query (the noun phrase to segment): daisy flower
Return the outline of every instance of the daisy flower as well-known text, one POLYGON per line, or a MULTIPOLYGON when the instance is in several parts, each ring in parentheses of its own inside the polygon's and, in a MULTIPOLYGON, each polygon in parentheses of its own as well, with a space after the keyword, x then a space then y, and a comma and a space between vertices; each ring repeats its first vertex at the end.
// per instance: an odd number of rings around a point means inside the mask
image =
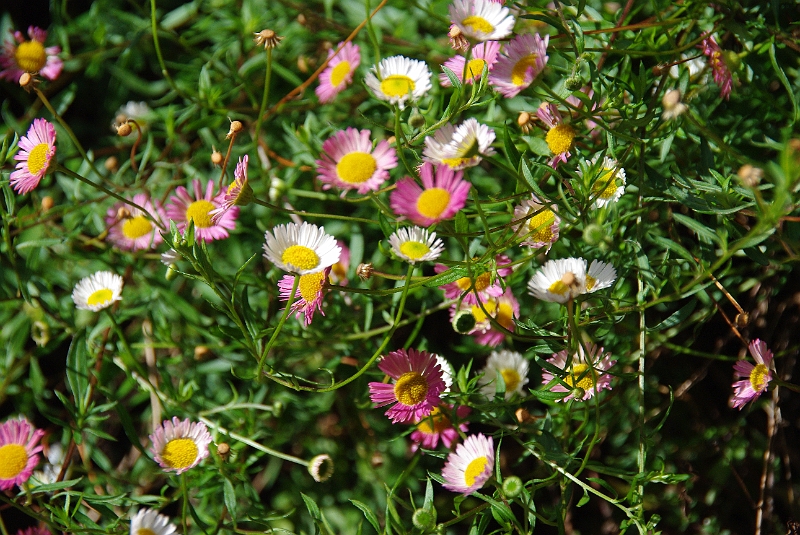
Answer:
POLYGON ((443 488, 466 495, 472 494, 482 487, 493 474, 494 464, 494 449, 492 437, 486 437, 480 434, 468 436, 462 444, 458 444, 455 452, 450 453, 443 469, 442 476, 445 481, 443 488))
POLYGON ((609 287, 613 284, 616 279, 616 271, 612 265, 594 259, 590 265, 584 281, 585 293, 591 293, 609 287))
POLYGON ((60 47, 56 46, 45 48, 43 44, 47 36, 47 32, 37 27, 29 26, 28 31, 29 40, 25 40, 22 32, 18 31, 12 33, 14 41, 6 41, 0 54, 0 78, 16 84, 24 72, 32 73, 38 73, 43 77, 49 80, 55 80, 63 69, 63 61, 56 56, 61 52, 60 47))
POLYGON ((374 66, 365 78, 365 82, 378 99, 386 101, 392 104, 397 104, 402 110, 407 100, 417 100, 426 94, 432 87, 430 82, 431 72, 423 61, 415 60, 399 55, 383 59, 378 65, 374 66))
MULTIPOLYGON (((109 228, 108 239, 113 245, 122 250, 138 250, 154 248, 164 240, 159 231, 159 227, 141 210, 119 201, 106 212, 106 223, 109 228), (127 215, 119 217, 123 213, 127 215)), ((157 217, 159 223, 166 221, 166 214, 158 201, 151 201, 145 193, 138 193, 133 198, 133 203, 144 208, 149 215, 157 217)))
POLYGON ((554 155, 550 162, 550 166, 554 168, 561 162, 566 162, 571 153, 569 152, 573 149, 576 132, 569 124, 564 122, 562 117, 556 106, 551 103, 542 103, 537 111, 537 116, 547 125, 549 129, 546 135, 545 140, 550 150, 554 155))
POLYGON ((51 159, 55 156, 56 148, 55 144, 56 134, 54 126, 45 119, 37 118, 33 122, 26 135, 21 138, 19 142, 20 152, 13 157, 17 160, 16 169, 9 177, 12 188, 19 194, 25 194, 36 188, 49 169, 51 159))
MULTIPOLYGON (((496 41, 489 41, 476 45, 471 51, 471 59, 467 62, 465 56, 457 55, 447 60, 443 65, 452 71, 462 83, 472 84, 480 80, 485 66, 491 72, 497 60, 499 53, 500 43, 496 41)), ((444 72, 439 75, 440 85, 444 87, 449 87, 452 85, 449 77, 444 72)))
POLYGON ((514 209, 512 225, 516 236, 523 238, 521 244, 536 248, 546 247, 545 251, 549 251, 550 247, 559 238, 559 227, 561 219, 557 214, 557 206, 553 204, 548 205, 542 204, 534 194, 530 199, 526 199, 514 209))
POLYGON ((77 308, 96 312, 112 305, 113 303, 122 299, 121 294, 124 279, 120 276, 108 271, 98 271, 92 275, 81 279, 75 286, 72 294, 72 298, 77 308))
POLYGON ((397 188, 390 194, 390 205, 396 214, 408 219, 417 225, 428 227, 440 221, 450 219, 465 206, 471 184, 462 179, 463 171, 454 171, 446 165, 434 166, 428 162, 424 162, 420 168, 421 188, 412 177, 406 177, 397 183, 397 188))
MULTIPOLYGON (((495 347, 504 341, 508 331, 514 332, 515 328, 514 318, 519 316, 519 303, 508 286, 500 297, 490 297, 483 301, 469 305, 462 301, 461 308, 469 310, 475 319, 477 325, 468 334, 474 337, 476 343, 489 347, 495 347), (499 329, 491 322, 490 317, 497 323, 506 330, 499 329)), ((455 315, 456 310, 451 308, 451 316, 455 315)))
POLYGON ((316 161, 318 168, 318 178, 323 184, 323 189, 338 188, 345 192, 354 188, 360 194, 378 190, 385 180, 389 179, 389 170, 397 166, 396 152, 384 139, 373 148, 369 130, 360 130, 351 127, 337 132, 323 143, 321 158, 316 161))
POLYGON ((169 517, 159 514, 156 510, 150 509, 143 509, 138 511, 136 515, 132 518, 131 523, 130 535, 171 535, 176 532, 175 526, 171 523, 169 517))
POLYGON ((394 380, 393 384, 374 382, 369 383, 370 397, 376 408, 392 404, 385 414, 393 423, 419 421, 430 414, 435 406, 440 403, 440 394, 445 390, 445 384, 442 378, 442 371, 436 359, 436 355, 423 351, 418 351, 412 348, 408 350, 400 349, 382 357, 378 365, 379 369, 394 380))
POLYGON ((496 41, 506 37, 511 33, 515 23, 515 19, 510 13, 509 9, 496 2, 489 0, 456 0, 448 7, 451 21, 465 36, 480 41, 496 41))
POLYGON ((5 491, 26 482, 30 477, 39 460, 39 452, 43 449, 38 443, 45 431, 33 428, 26 419, 21 417, 17 419, 9 419, 0 426, 0 491, 5 491))
POLYGON ((451 387, 453 383, 453 377, 455 373, 453 366, 443 357, 439 355, 435 355, 436 357, 436 361, 440 368, 442 372, 442 379, 445 383, 445 387, 443 391, 445 393, 449 392, 451 387))
POLYGON ((742 409, 745 404, 758 398, 767 388, 773 377, 771 370, 772 366, 773 354, 768 348, 765 342, 758 339, 751 341, 749 347, 749 352, 756 362, 756 366, 742 359, 734 364, 735 376, 743 380, 733 382, 734 394, 730 401, 732 407, 742 409))
MULTIPOLYGON (((477 304, 478 295, 483 302, 490 297, 498 297, 503 295, 504 290, 498 279, 510 275, 513 270, 509 267, 504 267, 511 264, 511 259, 505 255, 500 254, 494 258, 494 269, 486 271, 472 278, 468 276, 460 278, 453 282, 445 284, 439 287, 444 293, 444 299, 462 299, 465 304, 477 304)), ((435 264, 434 271, 438 274, 445 272, 450 268, 442 264, 435 264)))
POLYGON ((528 284, 529 293, 539 299, 552 302, 565 303, 581 294, 585 293, 586 261, 581 258, 568 258, 564 259, 550 260, 532 277, 528 284))
POLYGON ((153 445, 151 449, 155 461, 166 471, 173 471, 179 474, 198 465, 209 454, 208 447, 212 443, 212 438, 203 422, 192 422, 188 419, 182 421, 173 416, 172 420, 164 420, 161 426, 154 431, 149 437, 153 445))
POLYGON ((341 47, 340 52, 330 60, 326 68, 319 76, 319 85, 315 91, 321 103, 327 103, 333 101, 338 93, 345 89, 353 81, 353 75, 360 64, 360 48, 351 42, 343 43, 340 42, 335 49, 329 49, 328 54, 328 58, 334 55, 335 50, 341 47))
POLYGON ((524 34, 516 37, 507 44, 503 54, 497 61, 492 72, 489 77, 489 83, 496 88, 498 92, 507 98, 512 98, 530 85, 545 67, 548 60, 546 52, 549 39, 548 35, 543 39, 537 34, 524 34))
POLYGON ((301 275, 319 272, 336 263, 340 259, 341 250, 333 237, 325 233, 324 228, 304 222, 302 224, 292 223, 276 226, 273 230, 265 232, 264 256, 279 269, 301 275))
POLYGON ((395 254, 400 258, 412 264, 418 262, 422 262, 434 260, 439 257, 444 249, 444 245, 440 239, 436 238, 436 233, 415 226, 400 228, 389 237, 389 241, 395 254))
POLYGON ((423 159, 431 163, 444 164, 455 170, 458 170, 478 165, 481 161, 483 156, 490 156, 496 153, 491 146, 495 139, 495 131, 484 124, 480 124, 474 117, 466 120, 457 127, 448 123, 443 126, 432 135, 425 138, 425 148, 423 152, 423 159))
MULTIPOLYGON (((601 208, 613 202, 617 202, 624 192, 626 183, 626 176, 625 169, 620 166, 617 161, 607 156, 604 157, 602 165, 598 169, 596 165, 599 155, 586 164, 589 169, 596 169, 592 174, 590 178, 591 182, 591 198, 594 199, 594 208, 601 208)), ((583 177, 583 172, 580 168, 577 173, 583 177)))
MULTIPOLYGON (((299 321, 302 316, 305 327, 311 324, 314 315, 317 310, 324 316, 322 308, 322 301, 330 272, 332 267, 327 267, 323 271, 301 275, 299 283, 294 295, 295 301, 290 305, 291 311, 296 313, 295 317, 299 321)), ((294 275, 285 275, 278 283, 281 301, 289 301, 294 283, 294 275)))
POLYGON ((229 186, 226 192, 222 195, 220 200, 218 196, 219 207, 215 208, 208 213, 211 217, 212 224, 218 224, 223 218, 226 213, 234 206, 245 206, 253 203, 253 192, 248 180, 247 173, 247 167, 250 156, 246 155, 240 158, 234 173, 234 180, 229 186))
MULTIPOLYGON (((558 383, 549 388, 553 392, 569 392, 569 395, 557 401, 566 401, 574 398, 580 401, 592 398, 596 392, 606 389, 611 389, 611 375, 604 373, 615 364, 617 360, 611 360, 611 353, 603 354, 603 348, 592 344, 588 344, 585 353, 583 347, 579 346, 577 351, 570 360, 566 349, 554 354, 547 362, 563 370, 566 374, 560 379, 570 387, 569 389, 558 383)), ((548 384, 555 377, 545 369, 542 376, 542 384, 548 384)))
MULTIPOLYGON (((410 438, 413 442, 411 448, 412 452, 417 451, 420 447, 431 450, 437 448, 440 439, 444 446, 449 449, 459 438, 458 431, 450 418, 454 411, 451 405, 443 404, 433 408, 430 414, 417 422, 415 430, 411 433, 410 438)), ((470 412, 469 407, 459 406, 455 411, 456 416, 459 421, 463 420, 470 412)), ((464 421, 458 425, 458 429, 465 433, 469 427, 464 421)))
POLYGON ((504 399, 509 400, 516 394, 524 396, 524 387, 529 381, 527 377, 529 369, 528 361, 524 359, 520 353, 506 350, 492 352, 487 360, 486 364, 481 372, 482 376, 477 383, 481 386, 481 392, 488 398, 494 398, 498 385, 497 376, 502 377, 505 388, 504 399))
POLYGON ((192 182, 194 197, 182 186, 178 187, 166 208, 168 218, 175 222, 180 232, 184 232, 190 220, 194 222, 195 234, 196 239, 206 242, 227 238, 229 235, 228 230, 232 230, 235 226, 239 211, 238 206, 232 206, 220 216, 216 222, 212 218, 212 212, 222 206, 224 202, 224 194, 213 195, 215 181, 209 180, 203 195, 200 180, 194 178, 192 182))
POLYGON ((713 36, 709 36, 697 46, 703 49, 703 54, 707 56, 711 67, 715 83, 720 87, 720 97, 728 100, 732 89, 732 75, 730 70, 723 57, 723 52, 713 36))

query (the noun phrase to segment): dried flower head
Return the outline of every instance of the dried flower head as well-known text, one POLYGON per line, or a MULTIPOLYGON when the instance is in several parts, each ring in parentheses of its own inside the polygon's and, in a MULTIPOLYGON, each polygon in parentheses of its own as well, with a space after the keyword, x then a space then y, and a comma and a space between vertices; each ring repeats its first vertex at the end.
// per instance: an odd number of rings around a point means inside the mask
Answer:
POLYGON ((265 49, 271 49, 277 47, 280 42, 283 38, 282 36, 278 36, 274 30, 270 29, 265 29, 261 31, 256 33, 254 40, 257 46, 263 45, 265 49))

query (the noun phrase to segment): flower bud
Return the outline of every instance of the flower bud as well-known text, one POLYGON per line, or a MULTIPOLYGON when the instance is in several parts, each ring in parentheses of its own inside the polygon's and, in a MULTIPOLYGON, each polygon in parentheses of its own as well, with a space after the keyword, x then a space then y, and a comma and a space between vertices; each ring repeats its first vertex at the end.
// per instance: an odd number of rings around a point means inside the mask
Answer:
POLYGON ((19 85, 24 89, 28 90, 32 87, 34 79, 30 73, 24 72, 19 79, 19 85))
POLYGON ((417 129, 422 128, 426 123, 425 118, 418 111, 414 111, 409 118, 409 124, 412 128, 417 129))
POLYGON ((326 454, 320 454, 311 459, 308 466, 308 470, 314 480, 318 482, 323 482, 329 479, 333 475, 334 469, 334 465, 330 456, 326 454))
POLYGON ((419 529, 424 533, 431 531, 436 526, 437 514, 435 508, 419 508, 414 511, 412 518, 412 522, 415 528, 419 529))
POLYGON ((120 137, 125 137, 131 134, 132 128, 128 122, 123 123, 116 126, 117 135, 122 136, 120 137))
POLYGON ((593 223, 586 226, 583 232, 583 238, 586 243, 594 246, 600 243, 605 240, 606 234, 602 227, 597 224, 593 223))
POLYGON ((212 147, 211 161, 213 165, 218 166, 222 165, 224 158, 222 154, 218 151, 212 147))
POLYGON ((197 362, 205 359, 211 355, 211 351, 208 347, 203 345, 199 345, 194 348, 194 358, 197 362))
POLYGON ((476 319, 470 310, 458 310, 452 319, 452 324, 455 331, 461 334, 467 334, 475 328, 476 324, 476 319))
POLYGON ((227 461, 229 457, 230 453, 230 447, 227 443, 223 442, 217 445, 217 452, 220 457, 223 461, 227 461))
POLYGON ((520 478, 516 476, 511 476, 504 479, 502 487, 503 494, 508 498, 513 499, 520 495, 524 489, 524 486, 520 478))
POLYGON ((565 86, 568 90, 573 91, 579 90, 583 86, 583 82, 582 77, 575 75, 568 77, 565 81, 565 86))
POLYGON ((764 174, 763 170, 761 168, 755 167, 749 164, 745 164, 738 170, 737 174, 743 185, 750 188, 754 188, 758 186, 764 174))
POLYGON ((518 116, 517 123, 519 127, 523 134, 528 134, 532 131, 534 123, 533 120, 533 116, 529 112, 525 111, 521 111, 518 116))
POLYGON ((238 134, 243 128, 243 123, 237 120, 233 120, 235 121, 231 121, 229 131, 226 136, 226 140, 238 134))

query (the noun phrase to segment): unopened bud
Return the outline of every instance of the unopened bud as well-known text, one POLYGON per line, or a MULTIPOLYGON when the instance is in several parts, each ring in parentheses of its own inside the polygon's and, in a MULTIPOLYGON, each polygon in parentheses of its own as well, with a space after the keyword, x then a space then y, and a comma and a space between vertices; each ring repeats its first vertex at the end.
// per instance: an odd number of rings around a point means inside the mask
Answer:
POLYGON ((737 314, 735 318, 735 322, 738 328, 742 328, 746 327, 749 323, 750 319, 750 314, 746 313, 741 313, 737 314))
POLYGON ((297 63, 298 69, 301 73, 306 74, 309 70, 308 63, 306 57, 302 55, 300 55, 297 59, 297 63))
POLYGON ((583 232, 583 238, 585 242, 589 245, 597 245, 603 241, 606 237, 606 233, 600 225, 594 223, 586 226, 583 232))
POLYGON ((652 73, 655 77, 659 77, 669 72, 670 66, 666 64, 660 64, 662 63, 658 64, 652 68, 652 73))
POLYGON ((212 164, 216 166, 219 166, 223 164, 224 158, 222 154, 218 151, 216 149, 212 149, 211 160, 212 164))
POLYGON ((409 125, 413 128, 418 129, 423 127, 426 123, 424 116, 417 112, 414 112, 409 118, 409 125))
POLYGON ((116 126, 117 135, 122 136, 120 137, 125 137, 131 134, 132 130, 132 128, 127 121, 123 123, 116 126))
POLYGON ((53 208, 54 204, 54 199, 50 196, 46 196, 42 198, 41 203, 41 208, 43 212, 46 212, 53 208))
POLYGON ((448 34, 450 44, 453 49, 459 51, 464 51, 468 50, 470 45, 469 42, 463 34, 459 27, 455 25, 451 25, 448 34))
POLYGON ((576 278, 574 274, 574 273, 568 271, 563 274, 561 278, 561 282, 568 287, 572 287, 576 282, 576 278))
POLYGON ((508 498, 515 498, 521 494, 524 488, 524 486, 520 478, 516 476, 511 476, 504 479, 502 487, 503 494, 508 498))
POLYGON ((724 50, 722 58, 724 62, 731 72, 734 72, 739 70, 741 66, 741 60, 738 54, 731 50, 724 50))
POLYGON ((575 386, 571 392, 571 393, 574 399, 578 400, 582 400, 586 394, 585 390, 583 388, 579 387, 575 386))
POLYGON ((461 334, 466 334, 472 331, 476 325, 476 319, 470 310, 460 310, 453 316, 452 325, 455 331, 461 334))
POLYGON ((437 514, 435 508, 419 508, 413 513, 412 520, 414 527, 420 530, 424 533, 431 531, 436 526, 437 514))
POLYGON ((583 85, 583 81, 580 76, 574 75, 569 77, 565 81, 565 86, 568 90, 573 91, 580 89, 583 85))
POLYGON ((230 454, 230 446, 226 443, 222 442, 217 445, 217 452, 220 457, 223 461, 227 461, 230 454))
POLYGON ((26 72, 25 72, 20 76, 19 80, 19 84, 22 88, 29 89, 30 85, 31 87, 33 83, 33 78, 31 74, 26 72))
POLYGON ((334 469, 334 465, 330 456, 326 454, 320 454, 311 459, 308 466, 308 470, 314 480, 318 482, 323 482, 329 479, 333 475, 334 469))
POLYGON ((231 121, 229 131, 226 136, 226 140, 238 134, 243 128, 243 123, 237 120, 233 120, 235 121, 231 121))
POLYGON ((31 324, 31 338, 38 347, 43 347, 50 341, 50 332, 48 324, 45 321, 37 320, 31 324))

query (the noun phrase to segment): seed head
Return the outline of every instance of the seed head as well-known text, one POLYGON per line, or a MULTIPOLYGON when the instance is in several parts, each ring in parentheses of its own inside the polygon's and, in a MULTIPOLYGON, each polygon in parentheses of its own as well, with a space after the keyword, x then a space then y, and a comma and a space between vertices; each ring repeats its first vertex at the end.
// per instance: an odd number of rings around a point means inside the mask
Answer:
POLYGON ((254 40, 257 45, 264 45, 264 49, 269 49, 277 47, 280 42, 283 38, 282 36, 278 36, 275 31, 269 29, 265 29, 260 32, 255 33, 255 37, 254 40))

